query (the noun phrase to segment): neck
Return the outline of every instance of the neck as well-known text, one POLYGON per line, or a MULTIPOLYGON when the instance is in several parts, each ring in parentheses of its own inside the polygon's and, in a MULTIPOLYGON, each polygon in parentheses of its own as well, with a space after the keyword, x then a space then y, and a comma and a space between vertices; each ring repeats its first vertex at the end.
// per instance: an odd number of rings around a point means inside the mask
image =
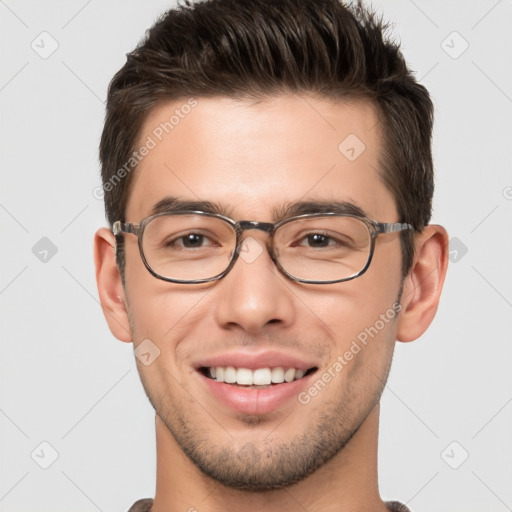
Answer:
POLYGON ((379 495, 377 476, 377 453, 379 410, 378 404, 347 444, 338 454, 311 475, 294 485, 281 489, 263 492, 243 491, 225 487, 202 473, 183 453, 171 434, 157 415, 156 420, 157 464, 157 477, 156 492, 152 512, 223 512, 227 510, 244 510, 244 512, 257 512, 264 510, 271 512, 295 512, 299 509, 304 509, 310 512, 330 512, 348 510, 352 512, 367 511, 384 512, 388 510, 379 495))

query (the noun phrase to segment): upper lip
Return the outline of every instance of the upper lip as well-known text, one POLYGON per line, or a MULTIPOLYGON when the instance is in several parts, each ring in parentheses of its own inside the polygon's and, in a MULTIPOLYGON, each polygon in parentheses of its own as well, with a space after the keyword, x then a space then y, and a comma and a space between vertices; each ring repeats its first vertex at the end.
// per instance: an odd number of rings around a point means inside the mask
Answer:
POLYGON ((301 369, 305 371, 318 366, 314 361, 308 360, 302 357, 271 350, 262 351, 255 353, 245 352, 238 350, 237 351, 229 352, 208 357, 200 360, 194 365, 197 369, 207 367, 224 367, 231 366, 237 368, 246 368, 254 370, 260 368, 272 367, 277 367, 301 369))

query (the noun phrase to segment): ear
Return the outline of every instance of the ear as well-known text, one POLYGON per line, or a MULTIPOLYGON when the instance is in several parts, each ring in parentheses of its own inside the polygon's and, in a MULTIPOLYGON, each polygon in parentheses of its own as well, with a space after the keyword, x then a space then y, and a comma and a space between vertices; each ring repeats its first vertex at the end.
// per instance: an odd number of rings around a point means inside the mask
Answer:
POLYGON ((132 337, 126 305, 126 299, 121 277, 115 258, 115 236, 109 229, 101 228, 96 232, 94 240, 94 257, 96 272, 96 278, 100 301, 105 318, 112 333, 116 338, 124 342, 132 342, 132 337))
POLYGON ((436 225, 429 225, 415 238, 415 253, 412 268, 405 279, 401 302, 402 308, 398 321, 397 340, 404 342, 413 341, 422 335, 432 322, 437 310, 448 264, 448 234, 443 227, 436 225))

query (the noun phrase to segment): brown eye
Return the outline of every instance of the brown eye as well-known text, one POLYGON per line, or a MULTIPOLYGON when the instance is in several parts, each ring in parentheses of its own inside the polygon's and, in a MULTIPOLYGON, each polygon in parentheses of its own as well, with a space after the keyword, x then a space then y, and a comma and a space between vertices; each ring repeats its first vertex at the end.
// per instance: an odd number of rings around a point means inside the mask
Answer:
POLYGON ((329 237, 326 236, 321 234, 311 234, 306 237, 306 239, 308 244, 312 247, 316 248, 320 248, 325 247, 329 245, 329 237))

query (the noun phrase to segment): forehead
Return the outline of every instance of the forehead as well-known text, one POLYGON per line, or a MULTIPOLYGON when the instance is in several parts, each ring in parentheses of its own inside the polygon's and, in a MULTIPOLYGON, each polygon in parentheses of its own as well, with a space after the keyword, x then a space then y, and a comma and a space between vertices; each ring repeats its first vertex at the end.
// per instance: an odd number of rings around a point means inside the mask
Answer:
POLYGON ((352 203, 379 220, 394 220, 395 202, 380 177, 381 140, 378 117, 372 104, 363 102, 336 102, 305 96, 290 95, 269 98, 259 102, 226 98, 189 98, 161 104, 152 111, 144 123, 137 146, 142 156, 133 177, 127 208, 127 220, 137 221, 151 214, 153 206, 167 196, 193 201, 209 201, 220 205, 234 218, 256 218, 260 220, 272 220, 273 213, 284 205, 300 201, 343 201, 352 203))

